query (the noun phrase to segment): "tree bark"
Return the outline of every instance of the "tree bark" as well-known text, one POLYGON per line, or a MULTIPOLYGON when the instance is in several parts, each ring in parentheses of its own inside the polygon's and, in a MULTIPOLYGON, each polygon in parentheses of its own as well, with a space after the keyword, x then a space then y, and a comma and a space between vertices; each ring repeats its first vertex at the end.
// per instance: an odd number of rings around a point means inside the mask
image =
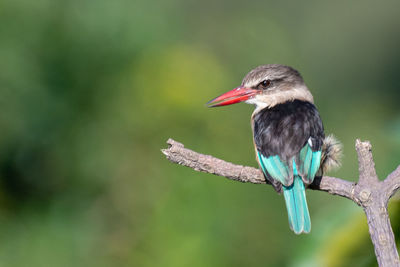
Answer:
MULTIPOLYGON (((400 187, 400 166, 394 171, 383 181, 379 181, 375 168, 375 164, 373 160, 371 144, 367 141, 363 142, 357 139, 356 144, 359 166, 359 181, 355 183, 338 178, 327 176, 315 177, 314 181, 308 188, 314 190, 324 191, 334 195, 342 196, 351 200, 363 208, 367 218, 370 236, 374 246, 375 252, 379 266, 383 267, 394 266, 400 266, 399 257, 387 209, 387 205, 389 200, 400 187)), ((171 162, 186 166, 198 171, 209 173, 225 177, 232 180, 257 184, 267 184, 261 170, 251 167, 233 164, 209 155, 200 154, 184 147, 184 145, 171 139, 167 141, 169 147, 161 150, 171 162)))

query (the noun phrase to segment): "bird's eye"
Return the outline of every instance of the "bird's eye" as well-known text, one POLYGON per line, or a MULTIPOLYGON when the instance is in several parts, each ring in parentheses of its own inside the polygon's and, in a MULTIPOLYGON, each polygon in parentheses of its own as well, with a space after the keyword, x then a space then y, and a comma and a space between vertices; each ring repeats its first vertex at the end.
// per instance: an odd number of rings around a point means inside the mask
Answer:
POLYGON ((258 87, 260 88, 258 89, 265 89, 271 85, 271 80, 267 79, 265 80, 264 80, 260 83, 258 87))

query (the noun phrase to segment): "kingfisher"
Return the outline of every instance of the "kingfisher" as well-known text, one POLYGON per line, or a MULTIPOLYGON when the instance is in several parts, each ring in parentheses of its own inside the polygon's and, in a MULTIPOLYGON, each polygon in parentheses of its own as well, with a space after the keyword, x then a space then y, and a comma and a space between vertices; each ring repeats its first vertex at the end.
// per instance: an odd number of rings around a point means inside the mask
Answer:
POLYGON ((285 200, 290 228, 297 234, 309 233, 311 229, 311 222, 307 204, 305 190, 313 181, 316 176, 321 176, 327 171, 340 165, 341 145, 333 135, 325 136, 323 124, 312 95, 299 72, 291 67, 278 64, 260 65, 249 72, 244 78, 240 86, 217 97, 208 102, 209 107, 218 107, 243 102, 255 105, 255 109, 251 117, 251 126, 253 134, 253 140, 257 161, 263 173, 267 183, 272 185, 277 192, 283 194, 285 200))

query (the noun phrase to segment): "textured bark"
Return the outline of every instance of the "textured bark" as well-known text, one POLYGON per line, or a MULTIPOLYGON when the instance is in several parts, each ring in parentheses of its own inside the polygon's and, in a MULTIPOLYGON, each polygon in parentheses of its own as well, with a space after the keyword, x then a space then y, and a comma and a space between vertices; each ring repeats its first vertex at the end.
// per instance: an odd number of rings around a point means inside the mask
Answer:
MULTIPOLYGON (((370 234, 379 266, 383 267, 390 266, 400 266, 399 256, 397 250, 393 232, 390 223, 387 206, 389 200, 400 187, 400 166, 394 171, 383 181, 379 181, 375 169, 370 143, 356 140, 356 148, 358 156, 359 168, 359 179, 358 183, 354 183, 338 178, 326 176, 315 178, 309 189, 324 191, 334 195, 338 195, 350 199, 363 208, 366 215, 370 234)), ((170 161, 185 166, 189 167, 197 171, 209 173, 225 177, 232 180, 257 184, 267 184, 261 171, 256 168, 233 164, 209 155, 200 154, 184 147, 184 145, 171 139, 167 141, 169 147, 166 149, 162 149, 162 151, 170 161)))
POLYGON ((368 223, 370 236, 373 243, 375 252, 379 266, 399 266, 399 258, 396 246, 394 235, 391 226, 386 204, 382 202, 378 201, 372 201, 371 205, 364 207, 365 214, 366 214, 368 223))

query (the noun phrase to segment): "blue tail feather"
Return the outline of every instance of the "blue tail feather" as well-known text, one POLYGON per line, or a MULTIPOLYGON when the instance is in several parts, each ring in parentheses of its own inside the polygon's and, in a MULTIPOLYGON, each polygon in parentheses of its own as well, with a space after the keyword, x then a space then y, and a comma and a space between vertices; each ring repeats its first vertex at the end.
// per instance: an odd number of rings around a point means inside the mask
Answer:
POLYGON ((294 182, 290 187, 283 186, 283 191, 287 209, 290 228, 297 234, 303 233, 309 233, 311 229, 311 222, 305 195, 305 189, 304 184, 300 176, 294 176, 294 182))
POLYGON ((265 174, 268 173, 272 178, 281 182, 287 209, 290 228, 297 234, 303 233, 309 233, 311 229, 311 222, 305 195, 305 186, 303 182, 302 176, 304 176, 304 180, 312 182, 316 171, 318 170, 321 152, 319 151, 313 152, 310 148, 306 147, 306 149, 303 149, 300 156, 300 168, 297 168, 295 159, 293 157, 292 166, 292 176, 290 173, 288 164, 280 160, 279 156, 272 156, 266 157, 258 151, 258 156, 261 168, 265 174), (290 184, 290 186, 284 186, 286 185, 290 184))

